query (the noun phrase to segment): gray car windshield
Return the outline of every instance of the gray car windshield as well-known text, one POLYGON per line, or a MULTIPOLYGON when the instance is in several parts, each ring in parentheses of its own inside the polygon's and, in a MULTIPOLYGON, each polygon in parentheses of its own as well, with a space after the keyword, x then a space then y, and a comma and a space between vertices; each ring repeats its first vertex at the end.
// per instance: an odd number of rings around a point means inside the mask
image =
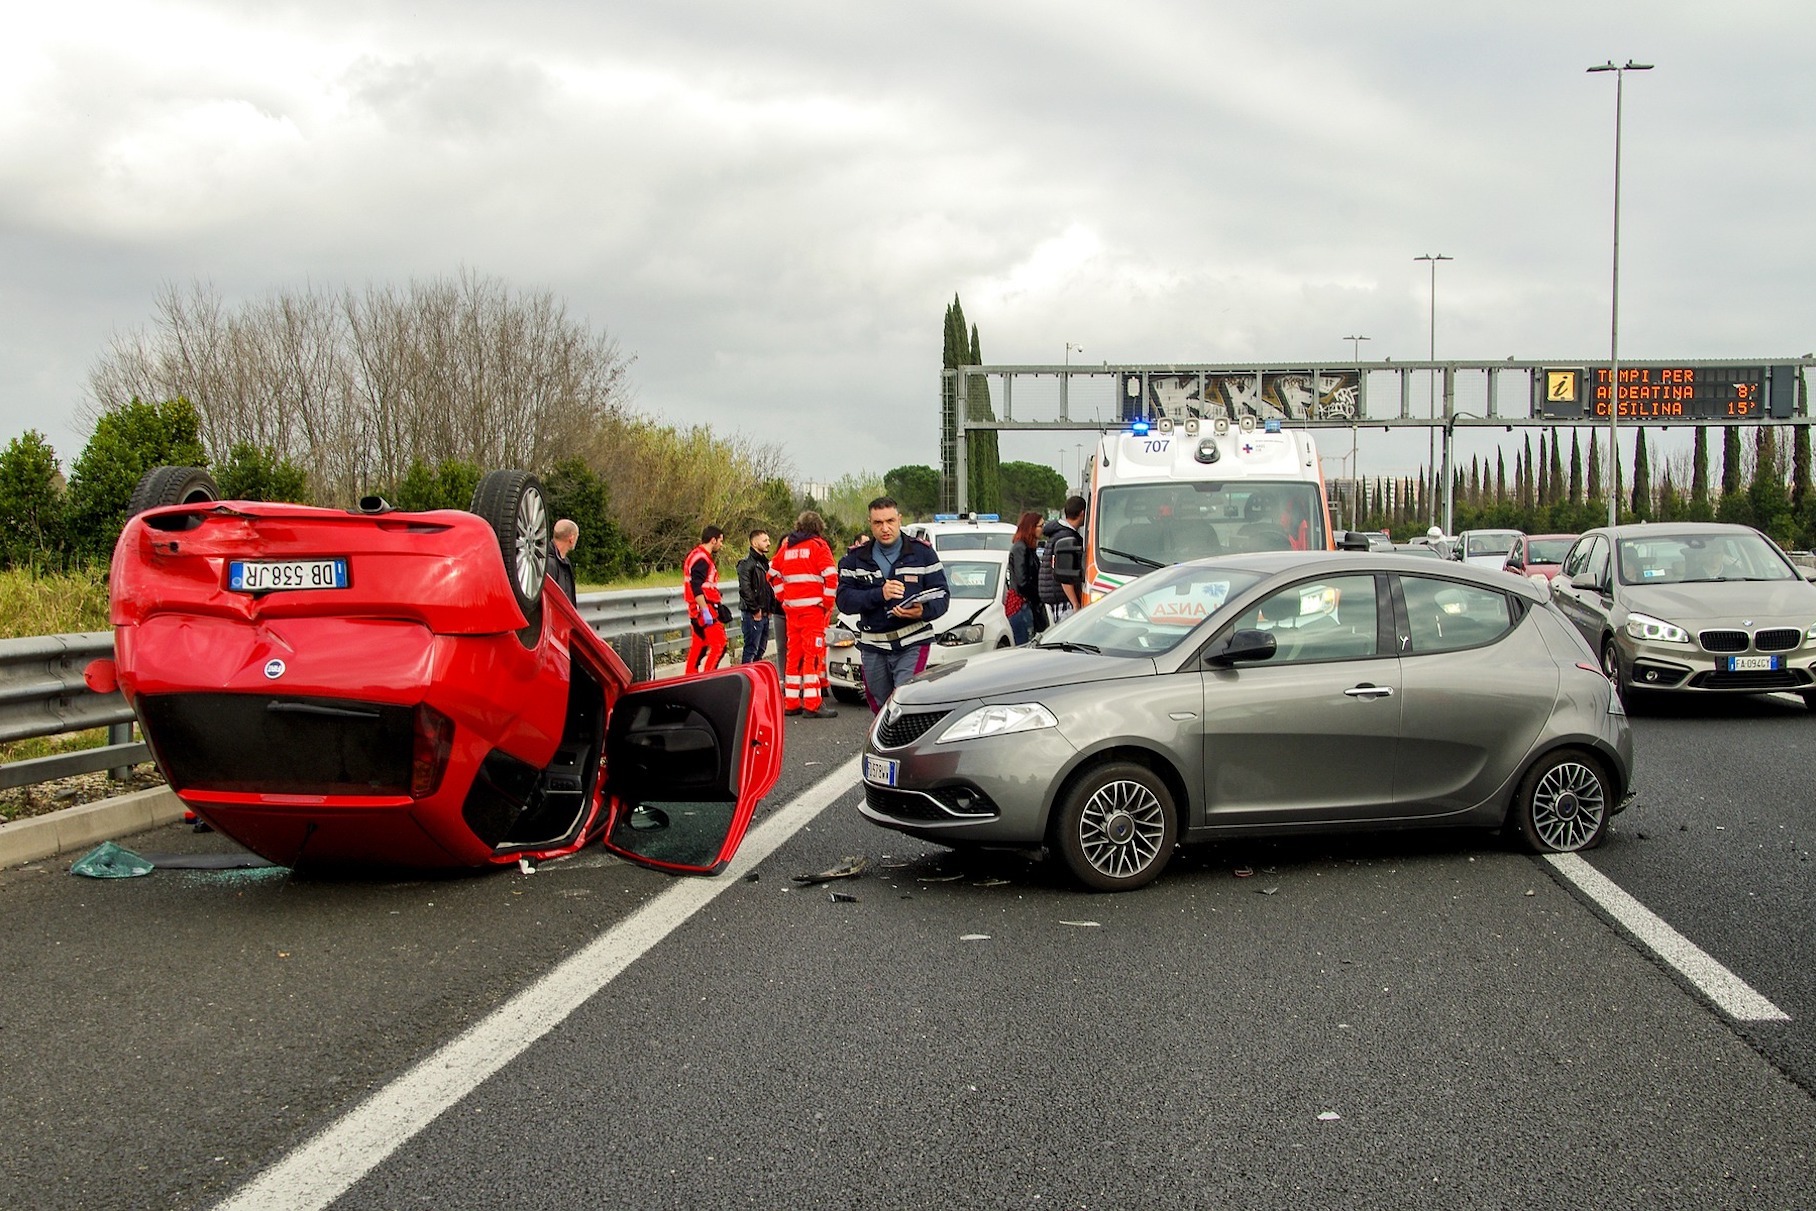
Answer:
POLYGON ((1619 543, 1618 574, 1622 585, 1651 585, 1743 580, 1796 580, 1799 574, 1764 536, 1752 530, 1647 534, 1641 538, 1622 538, 1619 543))
POLYGON ((1155 567, 1218 554, 1279 550, 1326 549, 1329 543, 1318 485, 1304 482, 1211 481, 1168 481, 1106 487, 1099 492, 1097 514, 1091 519, 1093 549, 1099 569, 1121 575, 1136 574, 1155 567))
POLYGON ((1162 569, 1135 580, 1050 628, 1037 642, 1039 646, 1113 655, 1151 657, 1167 653, 1195 632, 1197 627, 1226 603, 1263 579, 1258 573, 1220 566, 1187 565, 1162 569))

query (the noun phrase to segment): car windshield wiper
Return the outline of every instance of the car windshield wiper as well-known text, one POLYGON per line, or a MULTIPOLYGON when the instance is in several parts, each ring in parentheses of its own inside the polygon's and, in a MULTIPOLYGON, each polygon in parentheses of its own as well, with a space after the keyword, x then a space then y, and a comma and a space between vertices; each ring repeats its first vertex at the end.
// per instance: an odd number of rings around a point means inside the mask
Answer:
POLYGON ((1051 641, 1036 640, 1032 646, 1050 650, 1074 651, 1095 654, 1101 654, 1101 648, 1096 645, 1065 640, 1051 641))
POLYGON ((1105 546, 1100 545, 1098 549, 1102 553, 1116 556, 1154 569, 1158 569, 1169 566, 1163 563, 1144 556, 1105 546))

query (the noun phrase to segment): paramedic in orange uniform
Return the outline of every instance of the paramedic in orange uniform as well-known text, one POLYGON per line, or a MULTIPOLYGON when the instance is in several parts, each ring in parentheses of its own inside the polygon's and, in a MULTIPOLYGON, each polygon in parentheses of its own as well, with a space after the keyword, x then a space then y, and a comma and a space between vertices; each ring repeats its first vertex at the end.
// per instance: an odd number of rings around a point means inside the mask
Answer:
POLYGON ((800 513, 795 530, 784 538, 771 559, 769 575, 781 608, 787 636, 784 684, 785 714, 824 718, 835 717, 838 711, 822 699, 827 692, 825 630, 836 616, 837 564, 823 534, 823 520, 812 510, 800 513))

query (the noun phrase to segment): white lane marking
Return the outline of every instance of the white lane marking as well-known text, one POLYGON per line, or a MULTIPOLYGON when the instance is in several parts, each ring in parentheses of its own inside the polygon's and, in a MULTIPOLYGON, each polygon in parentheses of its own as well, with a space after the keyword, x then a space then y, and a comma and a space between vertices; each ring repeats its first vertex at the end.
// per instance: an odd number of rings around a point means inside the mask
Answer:
POLYGON ((1682 935, 1577 854, 1549 854, 1545 859, 1565 878, 1602 907, 1641 942, 1708 996, 1724 1012, 1738 1021, 1790 1021, 1789 1016, 1727 968, 1682 935))
POLYGON ((555 1027, 614 978, 781 845, 833 801, 858 786, 858 757, 838 766, 748 835, 731 865, 715 878, 678 878, 652 901, 580 950, 489 1015, 219 1204, 219 1211, 315 1211, 324 1208, 491 1075, 555 1027))

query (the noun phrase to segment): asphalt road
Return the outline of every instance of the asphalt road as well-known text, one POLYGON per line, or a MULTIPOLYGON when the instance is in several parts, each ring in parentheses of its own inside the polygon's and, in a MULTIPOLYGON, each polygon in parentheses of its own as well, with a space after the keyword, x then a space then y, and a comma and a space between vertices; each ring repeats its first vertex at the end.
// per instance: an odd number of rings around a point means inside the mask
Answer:
MULTIPOLYGON (((1488 836, 1408 835, 1190 850, 1153 888, 1128 896, 1082 895, 1049 868, 1012 856, 966 858, 863 824, 852 789, 573 1013, 368 1173, 336 1207, 796 1205, 1394 1207, 1804 1207, 1816 1204, 1811 881, 1808 780, 1794 761, 1816 716, 1768 701, 1637 717, 1642 796, 1591 861, 1792 1016, 1789 1024, 1735 1025, 1537 861, 1488 836), (801 890, 788 879, 861 853, 874 864, 862 879, 801 890)), ((0 1047, 0 1207, 192 1207, 223 1199, 670 886, 664 877, 591 853, 538 870, 440 879, 166 871, 141 880, 90 883, 53 866, 0 873, 0 1047)), ((786 774, 758 823, 857 752, 866 716, 849 708, 838 721, 790 721, 786 774)), ((222 838, 171 829, 133 839, 139 850, 228 849, 222 838)))

